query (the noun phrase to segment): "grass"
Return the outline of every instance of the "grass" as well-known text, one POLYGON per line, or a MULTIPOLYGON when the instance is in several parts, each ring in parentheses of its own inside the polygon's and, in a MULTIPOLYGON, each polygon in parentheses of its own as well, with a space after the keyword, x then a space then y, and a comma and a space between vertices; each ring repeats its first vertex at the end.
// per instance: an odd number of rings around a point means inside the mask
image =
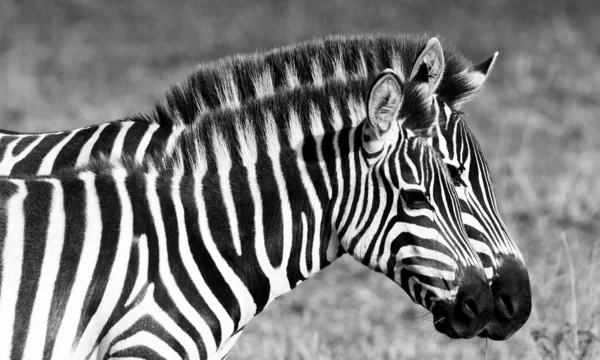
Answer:
MULTIPOLYGON (((422 1, 282 1, 236 2, 227 0, 194 2, 149 0, 115 1, 66 0, 54 2, 3 0, 0 4, 0 127, 23 131, 43 131, 69 128, 116 119, 149 108, 171 84, 179 83, 196 63, 235 53, 255 51, 332 33, 417 32, 440 34, 456 43, 459 49, 476 61, 483 61, 498 49, 501 55, 485 88, 467 108, 469 123, 481 143, 494 175, 500 210, 527 261, 533 286, 534 310, 525 327, 506 342, 488 342, 487 359, 593 359, 600 356, 598 309, 599 281, 600 187, 595 185, 600 173, 600 130, 598 92, 600 85, 599 5, 590 1, 498 1, 491 4, 473 0, 447 2, 426 0, 422 1)), ((408 297, 395 284, 346 257, 271 306, 248 326, 230 357, 234 359, 456 359, 484 358, 486 351, 485 340, 452 341, 436 333, 426 312, 409 302, 408 297)))

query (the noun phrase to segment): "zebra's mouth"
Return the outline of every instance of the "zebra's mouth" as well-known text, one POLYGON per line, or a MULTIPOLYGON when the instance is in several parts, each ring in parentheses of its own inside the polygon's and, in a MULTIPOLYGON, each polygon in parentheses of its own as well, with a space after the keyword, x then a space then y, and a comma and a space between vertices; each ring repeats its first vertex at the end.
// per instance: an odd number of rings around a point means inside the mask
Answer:
POLYGON ((433 316, 435 329, 451 338, 456 339, 460 338, 465 339, 471 338, 481 333, 488 325, 492 317, 494 306, 491 289, 489 287, 481 269, 469 267, 465 269, 460 280, 456 297, 450 301, 438 301, 431 309, 433 316))

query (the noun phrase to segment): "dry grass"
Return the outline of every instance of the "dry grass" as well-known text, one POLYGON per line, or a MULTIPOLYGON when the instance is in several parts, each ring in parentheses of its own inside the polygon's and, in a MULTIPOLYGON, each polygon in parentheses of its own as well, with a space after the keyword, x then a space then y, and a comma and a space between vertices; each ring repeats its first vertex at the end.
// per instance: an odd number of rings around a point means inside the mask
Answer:
MULTIPOLYGON (((488 359, 592 359, 600 357, 598 310, 599 280, 600 186, 594 186, 600 174, 600 127, 598 93, 600 82, 599 6, 590 1, 498 1, 486 6, 482 1, 373 1, 261 1, 254 4, 224 0, 195 2, 146 0, 118 1, 65 0, 57 2, 3 0, 0 4, 0 127, 33 132, 69 128, 116 119, 150 107, 172 83, 179 83, 195 63, 233 53, 253 51, 336 32, 426 32, 445 35, 474 60, 483 60, 498 49, 501 56, 485 90, 467 107, 469 123, 480 140, 492 168, 502 214, 527 259, 533 285, 534 309, 529 323, 508 341, 488 343, 488 359)), ((483 340, 451 341, 433 331, 430 316, 409 302, 407 296, 393 283, 345 258, 270 307, 248 327, 232 354, 231 359, 464 359, 485 357, 486 345, 483 340)))

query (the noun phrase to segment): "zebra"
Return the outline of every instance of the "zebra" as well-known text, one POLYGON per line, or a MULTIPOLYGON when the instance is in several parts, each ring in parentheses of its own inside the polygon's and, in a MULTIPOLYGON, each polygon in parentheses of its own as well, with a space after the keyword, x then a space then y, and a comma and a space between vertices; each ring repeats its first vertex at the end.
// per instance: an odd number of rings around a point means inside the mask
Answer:
POLYGON ((307 86, 321 87, 331 81, 351 82, 372 77, 385 68, 394 68, 402 79, 414 79, 423 64, 428 67, 427 80, 432 102, 439 120, 434 123, 431 141, 448 167, 461 199, 461 208, 468 235, 481 257, 493 290, 496 306, 494 318, 484 336, 497 340, 507 339, 526 322, 531 311, 531 288, 522 255, 499 214, 491 176, 480 146, 468 128, 460 109, 481 88, 494 64, 497 54, 475 67, 453 48, 443 50, 437 38, 402 36, 335 36, 251 55, 232 57, 201 65, 184 86, 173 88, 169 94, 167 107, 157 105, 152 115, 138 115, 128 119, 64 132, 41 134, 6 134, 0 137, 0 174, 49 174, 67 168, 84 165, 94 158, 105 156, 115 161, 124 156, 132 156, 139 162, 148 161, 155 154, 169 153, 183 129, 197 121, 207 112, 218 109, 235 109, 249 102, 268 99, 277 93, 307 86))
POLYGON ((492 317, 494 300, 481 263, 462 226, 458 197, 443 161, 426 140, 429 125, 413 114, 431 111, 422 82, 404 82, 393 70, 386 70, 373 82, 331 83, 321 88, 306 87, 242 109, 213 112, 183 131, 173 147, 173 153, 162 161, 140 164, 130 157, 116 164, 106 157, 80 169, 66 170, 56 175, 0 177, 0 358, 54 359, 159 358, 220 359, 226 356, 248 322, 268 305, 345 253, 399 284, 413 300, 433 313, 435 329, 453 338, 467 338, 481 333, 492 317), (366 101, 362 97, 364 90, 369 89, 366 101))

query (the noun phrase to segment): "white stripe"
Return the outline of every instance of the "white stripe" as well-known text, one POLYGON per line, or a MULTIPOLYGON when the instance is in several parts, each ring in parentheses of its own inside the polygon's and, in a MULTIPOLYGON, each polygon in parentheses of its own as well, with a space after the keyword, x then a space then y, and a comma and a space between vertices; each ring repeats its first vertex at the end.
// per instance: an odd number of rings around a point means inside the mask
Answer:
POLYGON ((306 280, 310 275, 309 271, 307 268, 306 252, 307 248, 308 229, 306 215, 303 211, 301 214, 301 227, 302 233, 301 251, 299 261, 299 268, 301 273, 306 280))
POLYGON ((100 125, 84 145, 79 153, 76 163, 76 167, 89 163, 91 155, 91 152, 99 137, 102 132, 106 127, 110 123, 105 123, 100 125))
POLYGON ((105 288, 111 291, 104 291, 103 296, 96 310, 79 340, 75 353, 74 358, 83 358, 88 355, 88 350, 94 346, 98 340, 99 335, 109 318, 121 295, 128 270, 128 266, 134 234, 133 233, 133 211, 131 201, 125 183, 127 175, 124 169, 118 169, 113 172, 113 177, 120 202, 121 212, 118 243, 115 256, 105 288))
POLYGON ((350 119, 352 122, 352 127, 358 126, 367 116, 366 111, 366 107, 362 99, 357 99, 353 96, 349 96, 347 103, 350 119))
POLYGON ((14 149, 18 144, 21 141, 30 136, 35 136, 37 135, 25 135, 21 137, 16 141, 11 142, 7 147, 5 151, 5 156, 0 163, 0 175, 10 175, 13 168, 18 162, 22 160, 49 134, 39 134, 37 138, 22 151, 18 155, 14 156, 12 154, 14 149))
POLYGON ((275 93, 274 85, 273 84, 271 71, 269 67, 266 67, 263 71, 255 75, 252 79, 257 99, 259 99, 270 96, 274 95, 275 93))
POLYGON ((156 124, 151 124, 146 131, 139 144, 135 154, 135 159, 136 163, 142 163, 143 159, 146 154, 146 150, 153 136, 154 132, 158 130, 160 126, 156 124))
POLYGON ((117 352, 126 350, 133 347, 144 347, 152 350, 165 359, 173 360, 181 358, 174 349, 173 349, 166 343, 155 335, 145 331, 141 331, 129 337, 115 343, 111 349, 109 355, 112 355, 117 352))
POLYGON ((138 258, 138 269, 136 279, 134 285, 126 302, 125 303, 125 307, 128 307, 130 304, 138 295, 143 289, 143 287, 148 281, 148 251, 147 238, 146 234, 141 234, 137 240, 138 258))
POLYGON ((255 134, 247 128, 243 129, 238 128, 237 132, 242 162, 248 173, 248 184, 254 207, 254 238, 257 260, 261 269, 269 280, 270 284, 270 291, 267 303, 271 302, 277 297, 290 290, 289 281, 285 272, 276 271, 269 258, 266 247, 263 225, 263 205, 256 172, 257 151, 256 139, 255 134))
POLYGON ((186 127, 184 126, 174 126, 165 146, 165 153, 164 157, 166 157, 172 154, 174 150, 175 145, 179 137, 182 132, 186 127))
POLYGON ((121 158, 123 148, 125 139, 128 131, 134 125, 135 121, 126 121, 121 123, 121 128, 118 133, 117 138, 116 136, 111 152, 110 157, 111 163, 121 158))
POLYGON ((368 76, 368 69, 364 55, 364 54, 361 48, 359 51, 359 55, 360 65, 357 69, 357 75, 361 78, 367 78, 368 76))
POLYGON ((401 57, 395 49, 394 48, 392 55, 392 67, 394 71, 398 76, 402 82, 406 81, 405 80, 405 76, 404 71, 403 62, 401 57))
POLYGON ((334 71, 334 79, 344 82, 347 81, 345 68, 344 65, 343 59, 341 54, 339 54, 334 60, 334 65, 333 63, 334 71))
POLYGON ((325 184, 327 189, 328 199, 332 199, 332 188, 331 183, 327 169, 327 165, 324 159, 322 147, 323 143, 323 136, 325 133, 322 123, 321 114, 315 103, 311 102, 310 107, 310 114, 311 132, 314 137, 316 144, 316 148, 319 166, 324 179, 325 184))
POLYGON ((101 213, 99 201, 95 186, 95 175, 86 171, 78 176, 83 181, 85 189, 86 203, 85 220, 85 233, 82 246, 83 248, 80 256, 77 270, 75 274, 75 279, 56 338, 54 350, 52 354, 52 359, 59 360, 70 358, 70 352, 75 343, 74 343, 80 319, 84 305, 85 296, 93 280, 92 276, 98 259, 102 229, 101 213))
POLYGON ((445 264, 452 269, 458 270, 458 265, 455 259, 441 252, 436 249, 431 249, 416 245, 403 245, 399 250, 396 256, 398 259, 402 259, 414 257, 420 257, 428 259, 432 259, 445 264))
MULTIPOLYGON (((302 184, 305 190, 314 218, 312 219, 314 227, 312 257, 312 267, 309 271, 311 275, 320 270, 320 256, 319 252, 321 239, 319 229, 322 219, 322 211, 321 204, 313 184, 308 173, 302 152, 303 143, 301 134, 302 130, 299 118, 296 112, 290 109, 289 118, 289 130, 291 142, 296 150, 296 162, 302 184)), ((306 249, 307 253, 310 250, 306 249)))
POLYGON ((0 359, 9 359, 10 357, 13 335, 15 318, 18 313, 16 306, 18 298, 24 252, 24 214, 23 203, 27 193, 24 181, 20 180, 14 180, 10 183, 16 184, 18 188, 16 193, 10 197, 6 204, 5 212, 8 218, 6 225, 6 237, 3 239, 4 247, 2 255, 2 263, 3 267, 0 297, 0 341, 0 359))
POLYGON ((293 64, 286 64, 285 67, 285 75, 287 83, 288 89, 292 89, 296 88, 300 86, 300 81, 298 77, 297 72, 293 64))
MULTIPOLYGON (((337 133, 345 127, 344 124, 343 120, 341 116, 340 111, 334 99, 330 97, 329 105, 330 103, 331 111, 331 124, 333 127, 336 134, 335 136, 337 137, 337 133)), ((335 145, 337 146, 337 141, 334 141, 335 145)))
MULTIPOLYGON (((211 354, 216 351, 216 346, 210 329, 203 318, 189 302, 181 291, 177 284, 169 266, 167 242, 167 235, 165 231, 160 202, 156 188, 157 175, 151 174, 146 176, 147 192, 146 191, 149 206, 158 241, 159 269, 159 273, 162 281, 176 307, 178 312, 183 313, 200 335, 206 348, 207 353, 211 354)), ((191 358, 199 359, 199 355, 196 348, 191 358)))
MULTIPOLYGON (((211 231, 208 222, 205 201, 202 190, 203 188, 201 181, 196 181, 195 197, 198 208, 199 220, 199 228, 207 250, 210 256, 221 273, 227 285, 233 293, 240 307, 240 320, 238 327, 244 326, 249 321, 253 318, 256 313, 256 305, 253 298, 245 285, 228 264, 221 254, 212 237, 211 231)), ((202 174, 198 171, 199 179, 202 178, 202 174)))
POLYGON ((68 135, 52 148, 44 158, 38 170, 37 175, 49 175, 52 171, 56 159, 60 152, 64 147, 81 129, 76 129, 71 131, 70 131, 68 135))
POLYGON ((37 359, 43 357, 44 343, 46 335, 49 314, 58 274, 63 246, 64 241, 65 221, 64 198, 63 189, 61 183, 55 179, 50 179, 46 181, 52 185, 53 189, 45 243, 45 248, 36 295, 30 321, 30 324, 34 324, 37 326, 31 326, 28 333, 23 354, 23 358, 28 359, 37 359))
POLYGON ((172 196, 174 204, 176 221, 178 225, 179 241, 178 240, 180 254, 184 267, 187 271, 198 292, 211 310, 215 315, 220 323, 221 335, 221 343, 234 332, 234 324, 229 314, 208 286, 205 281, 192 254, 190 247, 188 238, 183 205, 181 200, 180 187, 181 177, 174 178, 172 190, 172 196))
POLYGON ((227 145, 222 135, 216 130, 214 130, 212 136, 212 143, 218 169, 222 199, 225 207, 232 238, 234 248, 238 256, 242 256, 241 242, 239 232, 239 227, 237 219, 237 214, 232 192, 230 178, 229 176, 232 165, 231 159, 227 145))
MULTIPOLYGON (((348 199, 347 206, 344 207, 344 211, 342 215, 342 219, 340 223, 340 229, 346 225, 349 215, 352 210, 352 205, 351 203, 354 198, 354 193, 356 181, 355 178, 356 172, 355 170, 357 165, 354 160, 354 156, 348 156, 348 168, 352 173, 349 177, 349 184, 347 184, 349 191, 347 198, 348 199)), ((336 154, 336 163, 338 178, 338 184, 346 185, 342 175, 340 150, 338 142, 339 138, 339 134, 336 134, 336 142, 335 146, 336 154)), ((348 137, 349 141, 349 149, 354 149, 354 138, 356 129, 352 128, 348 137)), ((336 212, 340 209, 341 196, 338 196, 333 210, 336 212)), ((349 237, 342 233, 343 239, 348 239, 349 237)), ((338 218, 338 214, 335 214, 334 220, 338 218)), ((340 185, 340 195, 343 194, 340 185)), ((343 244, 347 249, 347 244, 343 244)))
POLYGON ((227 74, 222 74, 219 78, 221 81, 221 86, 217 90, 217 92, 222 108, 228 108, 235 109, 240 107, 241 103, 239 97, 238 90, 234 80, 233 74, 230 72, 225 73, 227 74))
POLYGON ((311 73, 313 81, 313 84, 317 87, 322 87, 324 84, 324 80, 323 75, 322 68, 318 60, 313 59, 312 61, 311 59, 311 73))
POLYGON ((450 271, 438 269, 423 265, 417 264, 409 264, 405 265, 402 265, 402 267, 414 273, 433 278, 440 278, 448 281, 452 281, 456 280, 455 273, 450 271))

